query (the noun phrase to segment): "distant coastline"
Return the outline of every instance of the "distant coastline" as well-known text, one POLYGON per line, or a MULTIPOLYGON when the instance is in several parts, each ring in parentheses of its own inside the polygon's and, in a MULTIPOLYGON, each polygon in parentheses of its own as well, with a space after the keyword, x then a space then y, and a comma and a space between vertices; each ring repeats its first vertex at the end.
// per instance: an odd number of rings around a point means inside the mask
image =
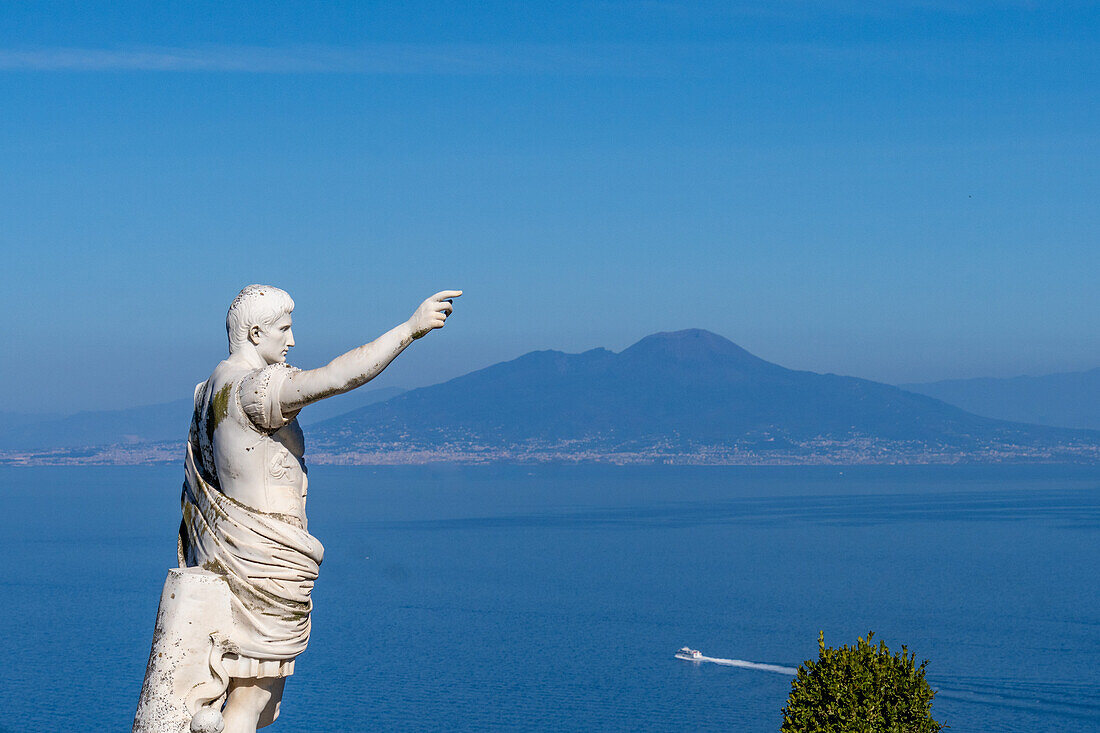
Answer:
MULTIPOLYGON (((670 447, 653 447, 630 450, 600 450, 590 446, 531 444, 506 448, 451 445, 432 448, 413 445, 393 445, 330 451, 323 450, 311 452, 310 465, 372 466, 449 464, 456 465, 513 464, 560 464, 740 466, 887 465, 1100 464, 1100 445, 1085 443, 1036 447, 1023 445, 989 444, 962 451, 913 443, 859 438, 849 440, 819 440, 773 451, 734 446, 714 446, 691 450, 676 450, 670 447)), ((183 442, 149 443, 26 451, 0 451, 0 466, 131 466, 172 464, 182 460, 183 442)))

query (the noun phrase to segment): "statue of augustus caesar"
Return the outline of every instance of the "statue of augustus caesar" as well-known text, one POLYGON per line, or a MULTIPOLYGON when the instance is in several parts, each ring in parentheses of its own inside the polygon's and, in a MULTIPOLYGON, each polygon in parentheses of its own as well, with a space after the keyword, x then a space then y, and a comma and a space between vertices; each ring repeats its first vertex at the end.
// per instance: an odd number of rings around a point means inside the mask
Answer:
POLYGON ((230 354, 195 391, 195 408, 187 446, 178 557, 181 568, 201 568, 221 576, 229 587, 232 628, 227 642, 233 651, 220 660, 230 680, 222 714, 226 733, 251 733, 276 718, 285 680, 294 670, 295 658, 306 649, 310 631, 311 592, 323 554, 322 544, 308 532, 305 509, 307 490, 303 436, 295 416, 308 404, 357 388, 374 378, 415 339, 443 326, 460 291, 441 291, 423 302, 410 319, 371 342, 346 353, 320 369, 300 370, 285 363, 288 351, 294 344, 291 315, 295 304, 287 293, 269 285, 248 285, 233 300, 226 319, 230 354))

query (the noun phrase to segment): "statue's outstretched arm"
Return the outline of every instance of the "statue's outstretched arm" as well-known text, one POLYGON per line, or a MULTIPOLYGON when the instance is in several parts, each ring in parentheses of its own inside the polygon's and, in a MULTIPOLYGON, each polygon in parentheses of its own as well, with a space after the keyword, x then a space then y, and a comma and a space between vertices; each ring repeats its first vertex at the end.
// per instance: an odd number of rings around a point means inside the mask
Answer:
POLYGON ((437 293, 423 302, 408 321, 397 326, 373 341, 341 355, 325 366, 317 369, 293 372, 281 385, 279 398, 284 414, 299 409, 313 402, 357 388, 377 376, 412 342, 434 329, 443 327, 447 317, 453 310, 452 300, 460 296, 463 291, 450 290, 437 293))

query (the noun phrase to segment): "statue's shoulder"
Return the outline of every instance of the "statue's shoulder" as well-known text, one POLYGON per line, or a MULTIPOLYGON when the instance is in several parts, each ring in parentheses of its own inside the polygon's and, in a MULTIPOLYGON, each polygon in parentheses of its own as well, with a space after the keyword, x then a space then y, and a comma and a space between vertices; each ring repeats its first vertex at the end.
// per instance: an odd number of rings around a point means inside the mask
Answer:
POLYGON ((291 422, 297 414, 297 410, 284 414, 279 401, 279 394, 282 383, 289 375, 300 370, 284 363, 272 364, 259 369, 226 360, 219 363, 207 381, 198 385, 195 392, 196 414, 212 414, 217 425, 227 417, 235 418, 235 422, 266 434, 282 428, 291 422))
POLYGON ((206 381, 195 386, 194 398, 197 418, 214 413, 216 423, 221 423, 225 418, 235 412, 234 407, 239 401, 238 393, 241 383, 251 370, 247 367, 226 360, 219 363, 206 381))
POLYGON ((239 393, 242 409, 254 425, 264 431, 278 430, 290 423, 297 414, 298 409, 284 414, 279 397, 282 384, 292 374, 300 370, 285 363, 276 363, 248 372, 240 381, 239 393))

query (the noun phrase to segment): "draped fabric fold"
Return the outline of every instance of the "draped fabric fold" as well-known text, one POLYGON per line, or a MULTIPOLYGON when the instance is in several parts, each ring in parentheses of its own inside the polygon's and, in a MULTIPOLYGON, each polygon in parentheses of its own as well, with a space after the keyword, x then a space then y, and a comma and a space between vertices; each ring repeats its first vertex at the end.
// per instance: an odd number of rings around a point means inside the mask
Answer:
POLYGON ((183 514, 178 547, 179 567, 198 566, 224 576, 232 592, 232 608, 236 633, 232 641, 239 647, 241 656, 261 660, 292 659, 306 649, 310 631, 311 593, 323 555, 322 544, 306 531, 296 517, 258 511, 230 498, 205 480, 188 442, 185 463, 186 478, 181 499, 183 514))

